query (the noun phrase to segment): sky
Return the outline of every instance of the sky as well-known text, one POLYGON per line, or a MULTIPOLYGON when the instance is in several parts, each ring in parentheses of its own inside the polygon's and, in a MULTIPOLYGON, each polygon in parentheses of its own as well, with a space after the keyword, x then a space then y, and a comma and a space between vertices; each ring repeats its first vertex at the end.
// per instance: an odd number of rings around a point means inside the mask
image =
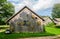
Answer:
POLYGON ((60 0, 7 0, 10 2, 15 6, 15 13, 16 13, 20 10, 25 6, 27 6, 28 7, 39 15, 44 16, 50 16, 51 18, 51 15, 54 4, 60 3, 60 0))

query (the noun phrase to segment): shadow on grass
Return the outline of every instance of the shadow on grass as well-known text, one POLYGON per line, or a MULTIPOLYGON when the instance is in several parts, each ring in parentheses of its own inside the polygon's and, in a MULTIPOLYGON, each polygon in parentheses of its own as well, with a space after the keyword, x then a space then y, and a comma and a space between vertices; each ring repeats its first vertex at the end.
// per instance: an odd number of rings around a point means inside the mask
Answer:
POLYGON ((55 36, 55 34, 47 33, 49 32, 46 32, 42 33, 16 33, 8 34, 0 33, 0 39, 12 39, 21 38, 32 37, 37 37, 48 36, 55 36))
POLYGON ((0 27, 0 29, 6 29, 10 27, 8 27, 0 27))

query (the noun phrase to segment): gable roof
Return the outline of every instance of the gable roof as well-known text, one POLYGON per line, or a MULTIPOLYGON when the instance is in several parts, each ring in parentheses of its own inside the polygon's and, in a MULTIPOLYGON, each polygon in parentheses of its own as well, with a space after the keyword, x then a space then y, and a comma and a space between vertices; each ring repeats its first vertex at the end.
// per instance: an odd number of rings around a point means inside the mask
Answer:
POLYGON ((26 8, 36 15, 37 16, 44 21, 44 19, 42 18, 30 9, 26 6, 24 7, 19 11, 8 19, 6 22, 8 22, 18 14, 24 9, 26 8))
POLYGON ((52 19, 48 16, 42 16, 43 20, 45 18, 49 18, 52 22, 52 19))
POLYGON ((54 21, 59 22, 60 22, 60 18, 54 18, 54 21))
POLYGON ((48 16, 42 16, 43 20, 44 18, 48 18, 52 21, 54 20, 52 19, 48 16))
POLYGON ((55 24, 56 24, 53 20, 53 19, 48 16, 43 16, 41 17, 45 20, 44 18, 48 18, 55 24))

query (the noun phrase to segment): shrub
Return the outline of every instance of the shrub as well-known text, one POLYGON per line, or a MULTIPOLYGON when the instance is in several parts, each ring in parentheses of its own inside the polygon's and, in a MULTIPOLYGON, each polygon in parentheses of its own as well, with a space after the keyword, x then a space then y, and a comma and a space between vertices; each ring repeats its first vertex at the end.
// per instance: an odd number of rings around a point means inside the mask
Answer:
POLYGON ((56 25, 52 22, 49 23, 44 26, 54 27, 56 25))
POLYGON ((59 28, 60 28, 60 25, 57 25, 54 27, 59 28))

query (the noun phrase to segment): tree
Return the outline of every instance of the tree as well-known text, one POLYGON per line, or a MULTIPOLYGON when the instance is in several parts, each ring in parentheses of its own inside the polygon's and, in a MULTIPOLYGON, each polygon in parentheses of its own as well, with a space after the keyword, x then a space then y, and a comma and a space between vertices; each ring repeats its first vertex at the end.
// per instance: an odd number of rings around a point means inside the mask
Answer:
POLYGON ((14 12, 14 6, 9 2, 6 1, 8 0, 1 0, 0 3, 0 21, 1 23, 0 24, 5 24, 6 19, 10 17, 14 12))
POLYGON ((60 4, 55 4, 52 11, 52 15, 51 13, 53 19, 56 18, 60 18, 60 4))

